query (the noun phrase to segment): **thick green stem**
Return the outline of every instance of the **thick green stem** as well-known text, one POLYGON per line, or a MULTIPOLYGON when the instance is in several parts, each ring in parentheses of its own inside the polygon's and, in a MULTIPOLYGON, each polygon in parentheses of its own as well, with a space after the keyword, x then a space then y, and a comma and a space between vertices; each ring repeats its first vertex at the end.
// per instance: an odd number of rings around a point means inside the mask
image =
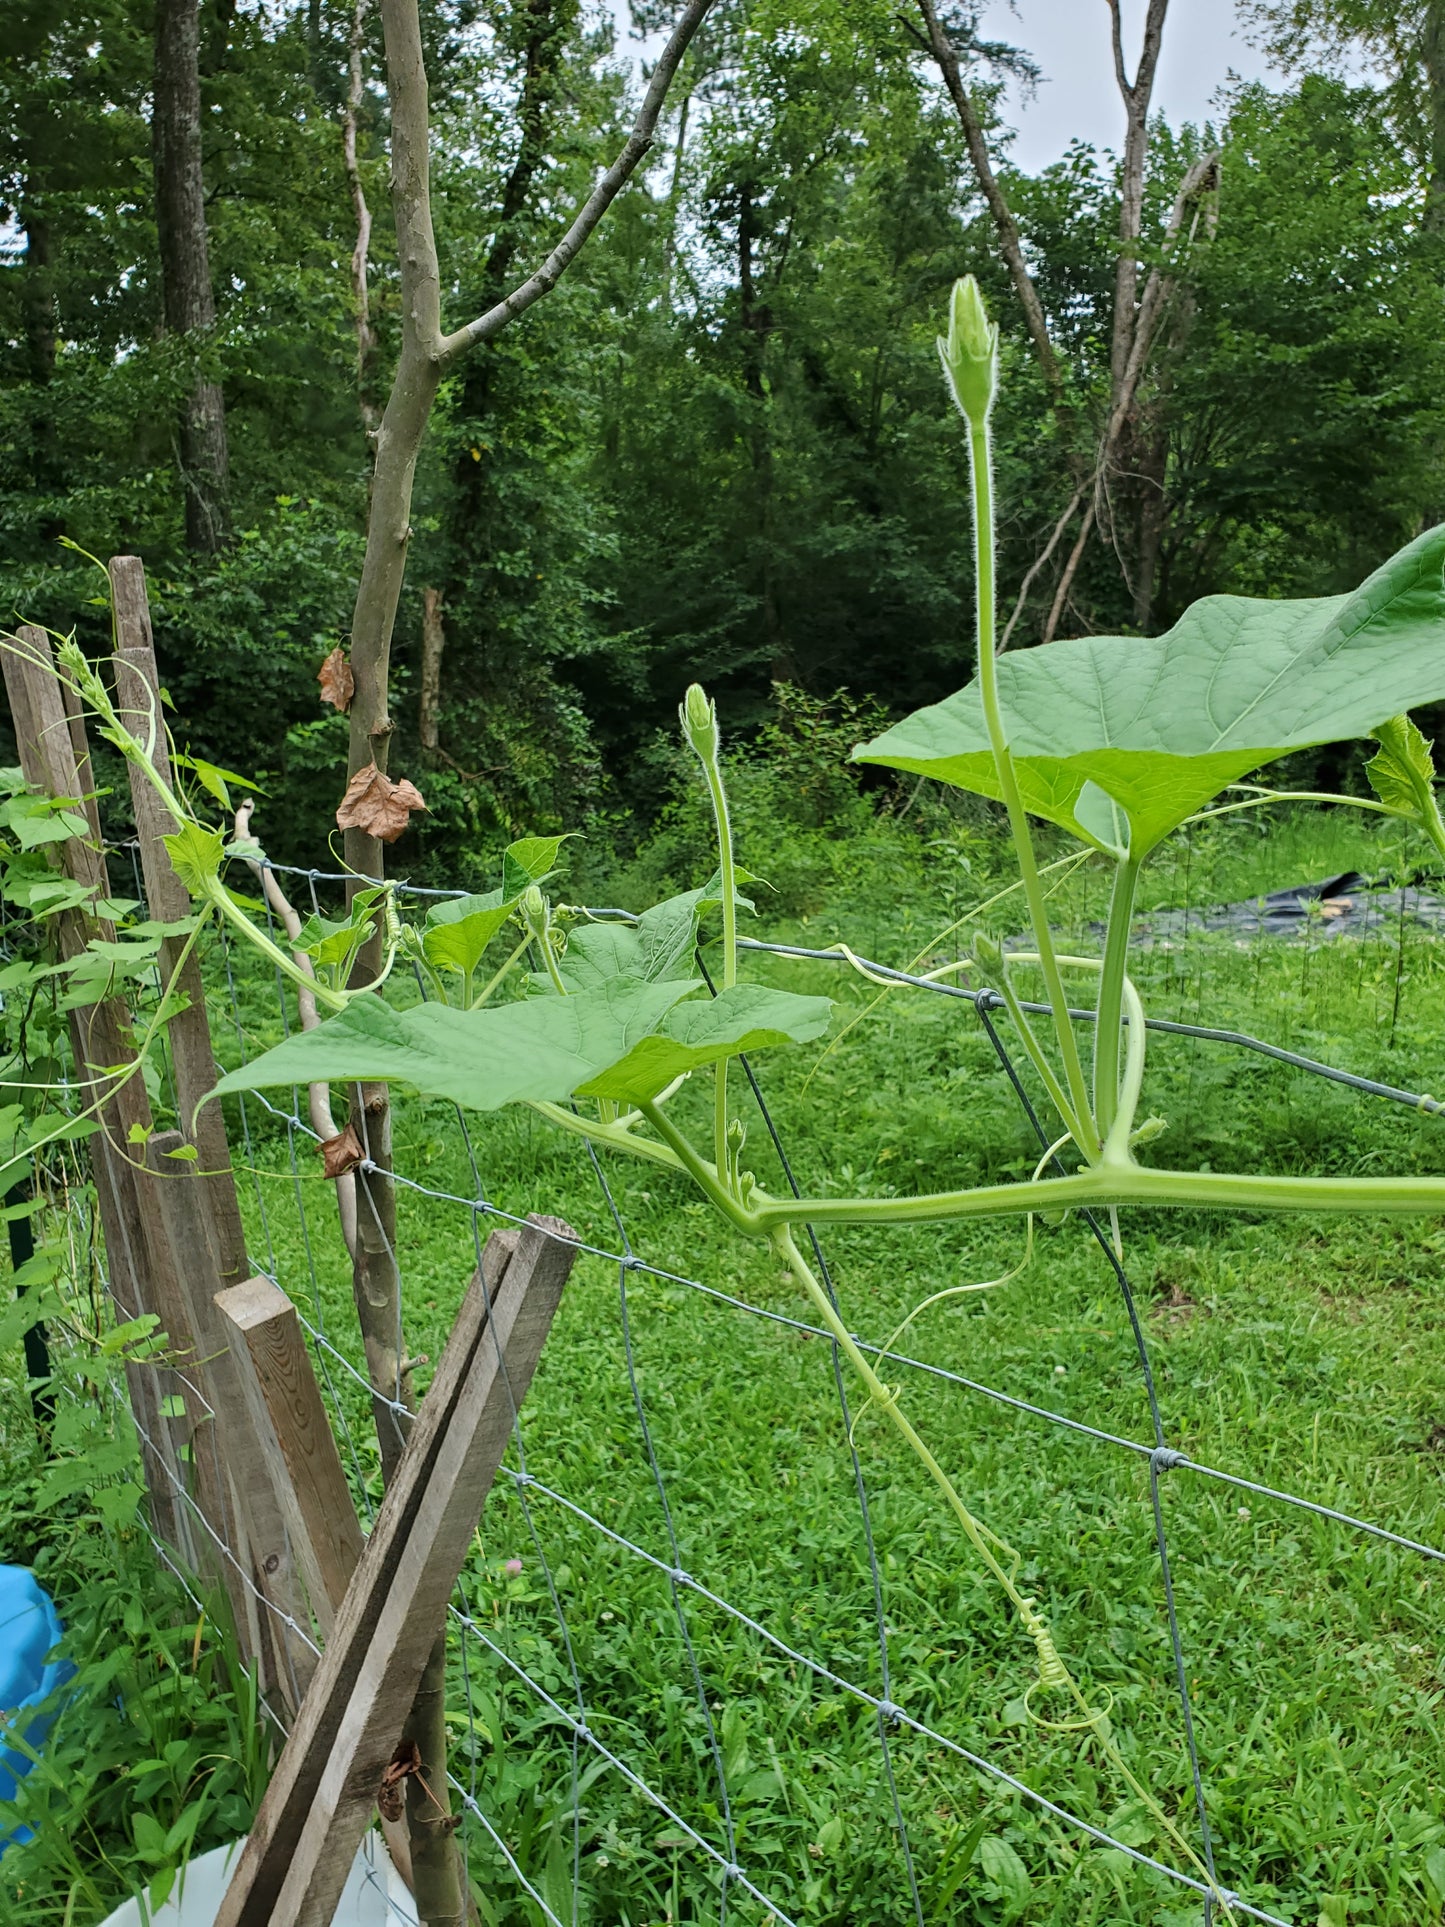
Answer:
POLYGON ((1129 1156, 1138 1104, 1142 1090, 1147 1041, 1146 1021, 1142 1004, 1135 986, 1126 976, 1123 983, 1124 1002, 1128 1028, 1128 1041, 1125 1067, 1119 1088, 1119 1105, 1104 1145, 1105 1160, 1123 1161, 1129 1156))
POLYGON ((1013 986, 1005 958, 997 972, 997 986, 1025 1050, 1071 1138, 1082 1145, 1085 1122, 1077 1116, 1029 1021, 1013 986))
POLYGON ((1098 1000, 1094 1055, 1094 1112, 1100 1136, 1107 1139, 1118 1109, 1120 1054, 1124 989, 1133 910, 1141 861, 1127 856, 1117 864, 1114 876, 1098 1000))
POLYGON ((700 1156, 687 1138, 665 1115, 654 1100, 640 1104, 642 1113, 663 1138, 683 1167, 720 1213, 739 1230, 755 1235, 764 1235, 753 1213, 740 1204, 728 1188, 723 1175, 727 1165, 717 1168, 710 1165, 700 1156))
POLYGON ((1445 1177, 1353 1178, 1182 1172, 1147 1168, 1113 1156, 1069 1177, 987 1186, 964 1192, 900 1198, 764 1199, 745 1212, 734 1212, 741 1229, 763 1236, 788 1223, 843 1224, 955 1222, 990 1216, 1012 1216, 1082 1207, 1134 1206, 1340 1214, 1445 1215, 1445 1177))
POLYGON ((630 1129, 618 1122, 603 1123, 586 1117, 545 1100, 531 1100, 527 1106, 549 1121, 572 1133, 607 1148, 621 1150, 673 1170, 685 1168, 674 1152, 667 1147, 633 1135, 630 1129))
POLYGON ((994 519, 990 439, 986 422, 969 426, 969 440, 974 500, 978 665, 980 692, 1001 795, 1005 804, 1054 1023, 1072 1109, 1084 1134, 1078 1147, 1091 1161, 1099 1155, 1099 1142, 1092 1125, 1087 1085, 1067 1005, 1047 917, 1047 909, 1025 812, 998 699, 995 651, 994 519))
MULTIPOLYGON (((702 761, 714 814, 719 853, 723 932, 723 988, 735 986, 737 970, 735 861, 728 802, 716 751, 702 761)), ((728 1058, 718 1060, 714 1075, 714 1161, 719 1172, 726 1171, 726 1141, 728 1121, 728 1058)))

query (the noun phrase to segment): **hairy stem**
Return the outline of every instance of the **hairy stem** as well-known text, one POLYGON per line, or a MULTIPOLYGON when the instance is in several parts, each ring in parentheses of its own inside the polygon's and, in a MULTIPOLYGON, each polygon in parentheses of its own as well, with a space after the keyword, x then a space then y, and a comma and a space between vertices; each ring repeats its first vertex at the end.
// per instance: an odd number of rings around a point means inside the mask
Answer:
POLYGON ((1049 928, 1046 905, 1030 833, 998 699, 994 625, 994 516, 990 437, 986 421, 968 428, 974 504, 978 663, 980 693, 1002 798, 1006 807, 1026 899, 1048 993, 1072 1111, 1081 1127, 1080 1150, 1091 1160, 1098 1156, 1099 1144, 1091 1119, 1088 1091, 1049 928))
MULTIPOLYGON (((704 764, 718 841, 722 900, 723 940, 723 988, 728 989, 736 983, 737 965, 735 860, 728 802, 716 751, 704 764)), ((714 1092, 714 1160, 719 1173, 726 1170, 726 1140, 728 1121, 728 1060, 724 1056, 715 1067, 714 1092)))

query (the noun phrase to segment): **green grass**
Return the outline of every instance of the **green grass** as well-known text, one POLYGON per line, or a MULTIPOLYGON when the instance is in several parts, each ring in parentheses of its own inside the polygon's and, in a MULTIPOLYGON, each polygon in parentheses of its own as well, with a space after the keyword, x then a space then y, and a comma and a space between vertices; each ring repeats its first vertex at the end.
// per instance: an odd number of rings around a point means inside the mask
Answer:
MULTIPOLYGON (((1176 1594, 1221 1879, 1295 1923, 1438 1921, 1445 1820, 1440 1726, 1445 1573, 1414 1555, 1180 1469, 1162 1483, 1176 1594)), ((1192 1457, 1439 1543, 1445 1542, 1445 1235, 1436 1225, 1147 1213, 1125 1223, 1126 1244, 1170 1441, 1192 1457)), ((876 1694, 882 1686, 867 1562, 828 1346, 682 1286, 633 1272, 626 1293, 637 1375, 686 1570, 797 1648, 876 1694)), ((1192 1835, 1193 1820, 1144 1463, 1136 1457, 897 1366, 887 1374, 979 1517, 1014 1545, 1068 1662, 1094 1695, 1113 1695, 1113 1729, 1133 1770, 1192 1835)), ((783 1909, 810 1927, 899 1927, 912 1918, 871 1711, 686 1591, 686 1622, 725 1765, 739 1864, 783 1909)), ((721 1851, 725 1838, 710 1740, 667 1579, 550 1501, 498 1484, 464 1582, 477 1622, 564 1706, 574 1691, 547 1574, 564 1611, 591 1729, 721 1851)), ((1033 1650, 877 1414, 856 1425, 883 1579, 895 1700, 915 1717, 1143 1851, 1180 1864, 1151 1817, 1077 1740, 1027 1723, 1033 1650)), ((758 1065, 805 1190, 899 1192, 1026 1173, 1038 1152, 970 1009, 948 999, 891 992, 831 1050, 758 1065)), ((1238 1025, 1411 1088, 1441 1090, 1442 945, 1407 931, 1402 963, 1394 940, 1204 940, 1139 953, 1136 976, 1150 1013, 1238 1025)), ((1198 1923, 1203 1909, 1182 1890, 1090 1842, 931 1743, 898 1730, 889 1742, 928 1923, 1198 1923)), ((1116 1435, 1150 1438, 1138 1360, 1115 1283, 1082 1225, 1041 1228, 1033 1265, 1009 1286, 927 1313, 907 1339, 914 1355, 1116 1435)), ((1169 1122, 1150 1154, 1163 1162, 1332 1172, 1445 1169, 1445 1124, 1210 1046, 1155 1039, 1145 1105, 1169 1122)), ((576 1269, 526 1407, 527 1470, 663 1561, 672 1556, 629 1385, 616 1266, 585 1256, 576 1269)), ((989 831, 942 814, 900 832, 867 820, 849 844, 802 836, 766 870, 782 889, 762 933, 822 944, 841 936, 887 962, 908 963, 943 924, 1006 877, 989 831)), ((563 1920, 570 1917, 573 1783, 568 1729, 476 1644, 454 1654, 456 1770, 563 1920)), ((716 1919, 717 1869, 585 1746, 579 1755, 582 1914, 600 1927, 716 1919)), ((1402 853, 1368 821, 1304 812, 1262 826, 1228 818, 1155 865, 1142 905, 1206 904, 1349 868, 1388 869, 1402 853)), ((851 1327, 880 1341, 930 1291, 1006 1271, 1023 1253, 1022 1226, 838 1232, 825 1245, 851 1327)), ((318 1302, 331 1340, 357 1360, 348 1272, 315 1159, 292 1181, 284 1134, 253 1106, 252 1236, 304 1310, 318 1302), (304 1200, 318 1295, 299 1227, 304 1200)), ((669 1173, 613 1162, 607 1168, 636 1251, 654 1264, 790 1317, 807 1311, 765 1253, 737 1243, 669 1173)), ((502 1209, 559 1213, 588 1241, 614 1250, 617 1237, 586 1153, 527 1115, 470 1121, 483 1186, 502 1209)), ((436 1359, 475 1258, 471 1212, 403 1190, 398 1224, 409 1349, 436 1359)), ((454 1113, 413 1103, 397 1111, 397 1167, 433 1191, 474 1194, 454 1113)), ((843 969, 748 958, 746 973, 837 996, 844 1021, 874 1005, 875 992, 843 969)), ((540 1919, 474 1825, 471 1863, 489 1924, 540 1919)), ((1056 899, 1060 923, 1081 929, 1103 913, 1103 877, 1085 870, 1056 899)), ((365 1484, 377 1485, 363 1393, 331 1363, 365 1484)), ((275 1034, 272 987, 243 983, 243 1017, 257 1043, 275 1034)), ((763 1184, 781 1183, 756 1119, 747 1152, 763 1184)), ((761 1924, 767 1911, 732 1887, 728 1913, 761 1924)))

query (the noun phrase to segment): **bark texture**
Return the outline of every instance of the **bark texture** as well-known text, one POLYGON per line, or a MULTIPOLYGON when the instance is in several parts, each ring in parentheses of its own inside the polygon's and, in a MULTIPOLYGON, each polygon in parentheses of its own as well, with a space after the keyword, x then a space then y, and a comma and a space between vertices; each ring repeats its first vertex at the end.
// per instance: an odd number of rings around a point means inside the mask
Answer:
POLYGON ((441 592, 429 586, 422 591, 422 646, 418 725, 419 742, 424 750, 435 753, 439 747, 439 720, 442 664, 445 646, 445 626, 441 592))
POLYGON ((380 415, 374 396, 377 337, 370 316, 369 285, 369 254, 372 220, 359 165, 357 140, 360 111, 364 98, 364 62, 365 26, 370 0, 355 0, 348 51, 348 90, 342 118, 344 164, 356 227, 356 238, 351 259, 351 278, 357 350, 356 362, 358 404, 367 438, 374 438, 380 415))
POLYGON ((1422 33, 1422 52, 1426 83, 1426 101, 1429 143, 1429 169, 1423 225, 1436 238, 1445 237, 1445 0, 1427 0, 1422 33))
MULTIPOLYGON (((186 337, 199 355, 215 323, 215 310, 209 263, 202 168, 199 48, 199 0, 157 0, 155 23, 154 100, 152 129, 156 208, 165 328, 173 335, 186 337)), ((224 401, 219 382, 200 372, 183 406, 179 426, 179 456, 185 503, 186 542, 193 551, 210 554, 225 546, 230 537, 228 453, 224 401)))

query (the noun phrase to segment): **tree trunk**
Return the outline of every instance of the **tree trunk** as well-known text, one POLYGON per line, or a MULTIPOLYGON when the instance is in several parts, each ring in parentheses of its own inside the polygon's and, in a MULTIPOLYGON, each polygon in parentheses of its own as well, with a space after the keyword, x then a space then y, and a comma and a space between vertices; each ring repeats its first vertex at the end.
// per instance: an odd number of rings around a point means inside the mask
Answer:
POLYGON ((369 443, 374 440, 381 415, 374 398, 377 339, 370 315, 369 288, 369 253, 372 219, 359 168, 357 141, 359 115, 364 96, 365 22, 370 0, 355 0, 348 52, 348 91, 342 118, 344 164, 357 232, 350 265, 357 350, 357 387, 359 411, 369 443))
MULTIPOLYGON (((450 337, 442 335, 439 268, 430 210, 428 98, 418 0, 380 0, 391 111, 391 185, 401 288, 401 345, 394 383, 377 431, 367 539, 352 625, 351 664, 356 683, 350 714, 349 774, 373 763, 385 770, 393 725, 389 710, 389 661, 410 536, 410 512, 416 464, 442 374, 553 289, 649 149, 659 113, 686 48, 714 0, 690 0, 654 67, 632 132, 540 269, 450 337)), ((353 1096, 353 1116, 368 1152, 367 1166, 357 1171, 357 1256, 352 1283, 366 1351, 384 1470, 394 1465, 407 1424, 395 1403, 410 1404, 411 1392, 404 1351, 400 1282, 395 1252, 395 1190, 391 1175, 391 1122, 385 1084, 362 1085, 353 1096)), ((444 1722, 424 1704, 418 1710, 424 1778, 442 1809, 437 1822, 451 1835, 444 1722)), ((354 878, 382 877, 384 845, 366 832, 345 830, 346 863, 354 878)), ((354 981, 367 982, 380 970, 380 929, 358 958, 354 981)), ((449 1897, 439 1913, 422 1915, 428 1927, 454 1927, 449 1897)), ((532 1, 546 15, 550 0, 532 1)))
POLYGON ((1422 33, 1422 46, 1426 79, 1428 123, 1430 146, 1429 167, 1423 223, 1425 230, 1435 238, 1445 237, 1445 0, 1427 0, 1422 33))
POLYGON ((1150 0, 1139 61, 1133 82, 1128 81, 1123 54, 1120 0, 1110 0, 1116 80, 1126 109, 1126 137, 1121 173, 1119 241, 1111 348, 1111 391, 1116 399, 1122 388, 1134 338, 1139 270, 1138 252, 1142 228, 1143 185, 1148 145, 1148 117, 1168 0, 1150 0))
MULTIPOLYGON (((191 338, 188 345, 199 356, 216 321, 209 266, 202 169, 199 57, 199 0, 158 0, 156 13, 153 122, 152 126, 156 208, 165 327, 172 334, 191 338)), ((199 372, 182 410, 179 431, 180 464, 185 501, 186 543, 193 552, 215 553, 229 542, 229 472, 224 402, 219 382, 199 372)))
POLYGON ((445 1724, 447 1641, 444 1628, 430 1652, 407 1727, 407 1736, 415 1742, 424 1766, 422 1772, 407 1777, 407 1818, 411 1844, 413 1888, 420 1919, 429 1927, 462 1927, 466 1917, 466 1886, 464 1861, 455 1839, 455 1823, 450 1810, 450 1794, 445 1782, 447 1740, 445 1724), (440 1768, 443 1784, 434 1785, 431 1774, 440 1768))
POLYGON ((1157 402, 1137 417, 1129 464, 1136 504, 1134 543, 1133 622, 1140 634, 1150 634, 1167 510, 1168 436, 1157 416, 1157 402))

